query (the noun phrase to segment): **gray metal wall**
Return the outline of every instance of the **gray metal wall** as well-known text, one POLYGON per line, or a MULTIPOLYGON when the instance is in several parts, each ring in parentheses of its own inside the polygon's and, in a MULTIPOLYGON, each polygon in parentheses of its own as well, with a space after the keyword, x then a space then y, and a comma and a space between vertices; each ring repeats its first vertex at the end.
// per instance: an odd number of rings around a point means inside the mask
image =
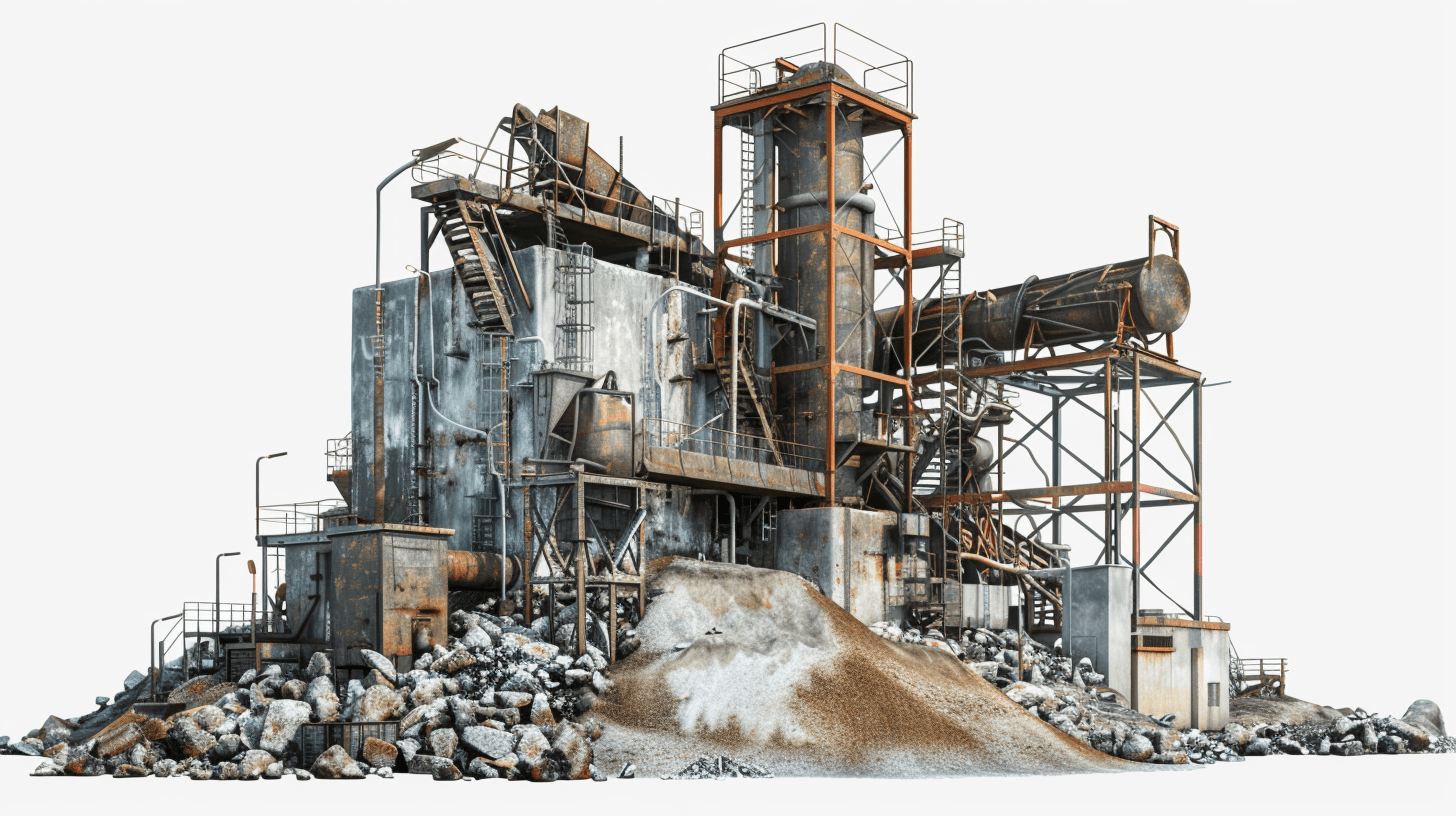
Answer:
MULTIPOLYGON (((432 271, 429 287, 419 278, 384 283, 384 430, 386 503, 381 518, 374 508, 374 378, 375 290, 371 285, 353 292, 351 407, 354 455, 350 502, 361 519, 453 529, 449 549, 471 550, 474 520, 481 507, 479 496, 498 496, 498 486, 487 470, 486 419, 480 397, 488 344, 496 342, 467 325, 474 318, 452 269, 432 271), (417 460, 413 445, 417 420, 423 425, 420 482, 424 518, 410 518, 411 469, 417 460), (438 381, 428 400, 414 404, 416 335, 421 375, 438 381)), ((598 377, 615 370, 619 388, 636 393, 638 420, 646 414, 645 385, 654 380, 661 389, 661 417, 677 422, 700 424, 718 413, 716 374, 693 370, 693 353, 707 342, 700 298, 673 296, 660 304, 657 337, 644 337, 648 308, 675 281, 647 272, 598 261, 593 263, 594 361, 591 373, 598 377), (646 372, 646 343, 653 343, 654 373, 646 372), (671 334, 687 335, 687 342, 665 342, 671 334), (690 374, 691 381, 668 382, 677 374, 690 374)), ((532 246, 514 255, 534 308, 515 315, 516 336, 507 343, 512 469, 517 478, 523 457, 538 456, 535 441, 545 435, 536 426, 535 395, 540 378, 532 375, 555 357, 560 301, 555 285, 558 250, 532 246)), ((712 506, 709 499, 689 499, 685 489, 662 492, 649 502, 672 512, 650 512, 647 529, 651 556, 706 553, 711 545, 712 506)), ((523 554, 522 494, 518 488, 508 490, 505 536, 509 553, 523 554)))

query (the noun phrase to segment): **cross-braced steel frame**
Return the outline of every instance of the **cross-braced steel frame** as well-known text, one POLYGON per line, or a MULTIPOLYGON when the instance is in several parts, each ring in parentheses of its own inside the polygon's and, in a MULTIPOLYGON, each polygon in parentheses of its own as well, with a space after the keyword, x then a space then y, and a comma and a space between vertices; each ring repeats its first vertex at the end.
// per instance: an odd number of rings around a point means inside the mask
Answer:
POLYGON ((1136 616, 1144 580, 1195 620, 1202 620, 1202 376, 1171 359, 1142 347, 1110 344, 1100 348, 1008 363, 995 362, 965 369, 965 377, 1014 390, 1026 399, 1012 410, 1022 423, 997 428, 994 491, 925 496, 920 501, 932 508, 990 506, 1001 524, 1010 519, 1018 533, 1028 538, 1050 537, 1053 549, 1061 550, 1070 528, 1081 529, 1101 546, 1095 562, 1133 566, 1133 609, 1136 616), (1145 571, 1176 542, 1192 540, 1192 600, 1190 609, 1149 578, 1145 571), (1181 512, 1182 516, 1171 532, 1146 559, 1143 543, 1143 511, 1181 512), (1069 439, 1064 429, 1071 412, 1089 413, 1102 426, 1100 457, 1084 439, 1069 439), (1043 478, 1042 486, 1023 487, 1007 484, 1007 462, 1023 453, 1043 478), (1148 449, 1161 435, 1171 438, 1183 461, 1148 449), (1172 392, 1171 401, 1155 396, 1160 388, 1172 392), (1084 517, 1102 515, 1100 527, 1084 517))

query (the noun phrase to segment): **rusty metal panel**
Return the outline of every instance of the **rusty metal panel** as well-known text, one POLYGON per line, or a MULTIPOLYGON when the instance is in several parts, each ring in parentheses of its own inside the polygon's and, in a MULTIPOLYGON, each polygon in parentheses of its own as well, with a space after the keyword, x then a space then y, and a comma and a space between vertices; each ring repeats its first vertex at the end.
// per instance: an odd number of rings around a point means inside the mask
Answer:
POLYGON ((734 490, 745 493, 798 496, 816 498, 822 496, 824 485, 824 474, 815 472, 688 451, 649 446, 644 450, 643 467, 648 476, 657 481, 734 490))
POLYGON ((362 528, 356 533, 332 537, 332 580, 328 624, 331 628, 336 665, 364 665, 358 649, 379 650, 380 590, 381 586, 380 563, 381 535, 379 531, 362 528))
POLYGON ((437 643, 444 644, 447 638, 448 594, 446 562, 446 543, 443 539, 392 532, 386 535, 382 551, 385 582, 382 588, 382 620, 379 652, 392 659, 399 665, 412 660, 415 654, 437 643))
POLYGON ((798 574, 862 622, 869 624, 885 619, 887 613, 886 572, 885 565, 896 538, 896 515, 890 512, 858 510, 841 507, 820 507, 780 511, 778 518, 778 540, 774 568, 798 574))

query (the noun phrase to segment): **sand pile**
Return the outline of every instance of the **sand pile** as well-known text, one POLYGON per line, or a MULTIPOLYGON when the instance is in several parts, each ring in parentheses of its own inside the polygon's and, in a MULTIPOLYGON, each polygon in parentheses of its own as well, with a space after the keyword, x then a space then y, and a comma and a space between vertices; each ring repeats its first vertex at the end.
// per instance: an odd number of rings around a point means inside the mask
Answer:
POLYGON ((669 774, 701 754, 733 753, 780 776, 805 775, 907 776, 1105 771, 1139 767, 1110 758, 1048 726, 946 652, 894 643, 877 636, 799 577, 788 573, 685 559, 663 559, 650 565, 649 586, 656 597, 638 628, 642 649, 613 668, 614 689, 591 712, 609 724, 596 752, 604 765, 634 761, 645 775, 669 774))

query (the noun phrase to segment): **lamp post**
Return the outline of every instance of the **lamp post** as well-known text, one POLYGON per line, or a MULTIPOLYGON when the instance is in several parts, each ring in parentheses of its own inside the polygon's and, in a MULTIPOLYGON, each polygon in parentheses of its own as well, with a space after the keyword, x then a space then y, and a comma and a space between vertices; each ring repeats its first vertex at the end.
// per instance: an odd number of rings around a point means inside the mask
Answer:
POLYGON ((262 460, 276 458, 288 455, 287 452, 281 452, 258 457, 255 463, 255 541, 260 535, 261 502, 260 499, 260 465, 262 460))
POLYGON ((242 554, 239 552, 220 553, 215 559, 215 587, 214 628, 215 642, 214 646, 215 652, 221 649, 220 635, 221 631, 220 622, 220 559, 224 557, 235 556, 242 554))
POLYGON ((254 672, 260 672, 260 656, 257 649, 257 584, 255 563, 251 559, 247 561, 248 572, 252 575, 251 616, 250 627, 251 643, 255 659, 254 672))
MULTIPOLYGON (((288 455, 286 451, 259 457, 255 462, 255 544, 262 547, 264 584, 264 592, 267 592, 267 547, 262 544, 260 528, 261 520, 260 475, 260 469, 261 461, 288 455)), ((256 574, 253 582, 255 583, 254 589, 256 595, 256 574)), ((285 523, 285 533, 288 527, 285 523)), ((256 626, 256 619, 252 622, 256 626)))
POLYGON ((155 637, 155 627, 157 623, 181 617, 182 613, 178 613, 155 620, 151 623, 149 650, 152 654, 149 660, 151 667, 150 675, 151 685, 151 701, 156 703, 157 689, 157 680, 159 656, 160 649, 155 637))

